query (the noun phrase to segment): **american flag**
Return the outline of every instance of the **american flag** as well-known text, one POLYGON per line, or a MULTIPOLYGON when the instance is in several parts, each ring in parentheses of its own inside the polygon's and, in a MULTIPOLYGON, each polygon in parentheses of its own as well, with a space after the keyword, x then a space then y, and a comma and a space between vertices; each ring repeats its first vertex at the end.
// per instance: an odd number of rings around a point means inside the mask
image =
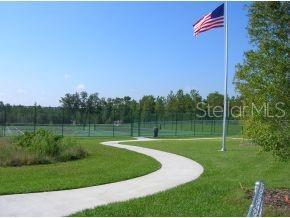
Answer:
POLYGON ((194 31, 194 35, 196 36, 202 32, 208 31, 209 30, 213 28, 223 27, 224 25, 224 4, 223 4, 218 7, 212 12, 204 16, 193 25, 194 31))

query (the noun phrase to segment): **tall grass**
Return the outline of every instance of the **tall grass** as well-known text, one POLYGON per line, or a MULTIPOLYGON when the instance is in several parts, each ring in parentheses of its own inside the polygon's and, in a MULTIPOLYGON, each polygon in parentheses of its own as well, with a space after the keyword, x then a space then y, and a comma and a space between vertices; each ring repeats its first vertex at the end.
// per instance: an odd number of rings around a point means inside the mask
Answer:
POLYGON ((86 150, 80 146, 74 138, 62 138, 53 134, 52 132, 40 129, 35 132, 31 133, 27 132, 20 136, 18 136, 12 139, 6 138, 2 138, 0 141, 0 166, 17 166, 39 164, 46 164, 50 163, 67 161, 80 159, 86 157, 88 154, 86 150))

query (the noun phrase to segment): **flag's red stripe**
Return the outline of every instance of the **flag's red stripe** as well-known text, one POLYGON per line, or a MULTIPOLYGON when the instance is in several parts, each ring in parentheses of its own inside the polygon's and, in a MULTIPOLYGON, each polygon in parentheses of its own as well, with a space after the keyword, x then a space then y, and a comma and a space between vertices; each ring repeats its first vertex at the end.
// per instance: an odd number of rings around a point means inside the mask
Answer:
POLYGON ((202 18, 201 18, 195 23, 192 25, 194 26, 199 23, 202 19, 205 19, 203 18, 209 14, 204 15, 202 18))
POLYGON ((212 27, 216 27, 223 26, 223 23, 215 23, 217 24, 206 26, 208 27, 204 27, 198 30, 199 31, 194 31, 195 35, 200 34, 198 33, 203 32, 212 28, 212 27))
POLYGON ((221 20, 223 21, 223 17, 219 17, 217 18, 211 19, 203 23, 203 25, 207 25, 205 24, 209 23, 221 20))
MULTIPOLYGON (((214 19, 209 18, 207 19, 203 22, 202 23, 202 24, 206 24, 206 23, 218 20, 223 20, 224 17, 222 15, 221 17, 213 18, 214 19)), ((200 24, 196 25, 194 25, 195 28, 200 26, 200 24)))
POLYGON ((210 15, 212 14, 208 14, 206 15, 199 20, 194 26, 195 27, 199 27, 200 26, 205 22, 211 19, 210 15))
POLYGON ((208 26, 211 25, 218 23, 223 23, 223 18, 219 19, 216 19, 212 21, 207 22, 200 27, 199 28, 195 28, 194 27, 195 31, 201 30, 200 29, 208 26))
POLYGON ((197 32, 196 35, 200 34, 199 33, 207 31, 214 28, 222 27, 225 25, 221 24, 219 25, 217 25, 206 28, 204 28, 197 32))
POLYGON ((204 28, 199 31, 199 32, 203 32, 209 30, 213 28, 221 27, 225 26, 222 24, 218 24, 220 25, 214 25, 207 28, 204 28))
POLYGON ((218 25, 222 25, 223 23, 224 18, 223 16, 211 19, 211 14, 209 14, 205 16, 195 25, 194 26, 194 34, 196 35, 202 32, 212 29, 211 27, 216 27, 218 25))
POLYGON ((215 25, 208 28, 201 29, 201 30, 195 33, 195 35, 198 35, 199 33, 207 31, 214 28, 222 27, 225 25, 222 24, 220 25, 215 25))
MULTIPOLYGON (((202 26, 203 27, 199 28, 199 30, 203 28, 206 28, 212 25, 221 24, 223 24, 223 20, 219 21, 212 22, 202 26)), ((198 30, 197 29, 197 31, 198 31, 198 30)))
POLYGON ((197 30, 203 27, 204 26, 209 24, 212 23, 220 21, 224 22, 223 21, 223 17, 219 18, 209 20, 201 25, 199 26, 195 26, 194 29, 197 30))
POLYGON ((199 33, 204 32, 213 28, 222 27, 224 26, 223 23, 219 23, 221 24, 217 24, 209 26, 205 28, 201 28, 199 31, 195 31, 194 34, 194 35, 198 35, 199 33))

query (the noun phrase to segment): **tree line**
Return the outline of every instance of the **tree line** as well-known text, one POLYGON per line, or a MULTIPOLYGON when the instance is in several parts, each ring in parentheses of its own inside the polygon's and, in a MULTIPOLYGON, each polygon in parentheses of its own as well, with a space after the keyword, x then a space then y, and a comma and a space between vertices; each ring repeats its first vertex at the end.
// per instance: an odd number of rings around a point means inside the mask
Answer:
MULTIPOLYGON (((14 123, 31 123, 36 122, 41 124, 54 123, 94 123, 110 123, 117 121, 127 123, 133 120, 151 121, 155 120, 196 119, 222 119, 223 95, 217 92, 210 93, 204 98, 200 95, 198 91, 193 89, 186 93, 181 89, 175 92, 171 91, 167 96, 163 96, 145 95, 138 101, 129 96, 112 98, 108 98, 100 97, 98 93, 92 93, 90 94, 85 91, 73 93, 68 93, 59 99, 60 107, 42 107, 39 105, 29 106, 4 104, 3 102, 0 102, 1 114, 0 118, 1 122, 14 123), (215 107, 220 107, 215 112, 215 107)), ((240 97, 234 97, 228 98, 230 108, 241 104, 240 97)), ((229 118, 235 119, 230 113, 229 118)))

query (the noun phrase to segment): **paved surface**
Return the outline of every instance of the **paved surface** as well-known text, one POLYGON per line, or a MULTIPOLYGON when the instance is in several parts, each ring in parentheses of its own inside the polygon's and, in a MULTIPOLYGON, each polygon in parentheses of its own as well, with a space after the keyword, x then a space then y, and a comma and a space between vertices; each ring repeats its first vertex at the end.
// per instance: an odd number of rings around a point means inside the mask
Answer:
MULTIPOLYGON (((165 152, 151 149, 128 145, 122 145, 118 143, 126 141, 111 141, 109 142, 103 142, 104 145, 122 148, 144 154, 152 157, 161 163, 162 167, 158 170, 150 174, 132 179, 114 183, 77 189, 58 191, 24 194, 5 195, 0 197, 0 216, 66 216, 82 210, 114 202, 127 200, 153 194, 162 191, 166 190, 193 180, 199 177, 203 172, 203 167, 196 162, 181 156, 165 152)), ((144 141, 153 139, 138 138, 135 140, 126 140, 129 141, 144 141)))

